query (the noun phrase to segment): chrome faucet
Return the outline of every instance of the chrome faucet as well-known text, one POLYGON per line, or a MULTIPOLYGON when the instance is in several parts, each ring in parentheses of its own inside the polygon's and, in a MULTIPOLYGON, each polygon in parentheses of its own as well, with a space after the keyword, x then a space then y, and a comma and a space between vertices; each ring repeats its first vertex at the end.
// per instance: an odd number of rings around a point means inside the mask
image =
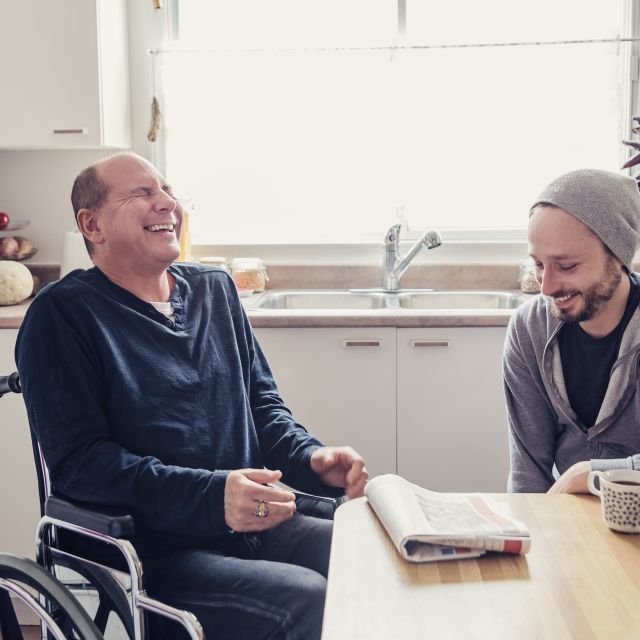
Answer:
POLYGON ((384 255, 382 288, 387 291, 396 291, 400 289, 400 279, 417 253, 424 247, 428 249, 432 249, 440 246, 442 242, 439 232, 432 230, 425 232, 407 253, 404 257, 400 257, 399 252, 399 240, 401 224, 395 224, 387 231, 384 243, 384 255))

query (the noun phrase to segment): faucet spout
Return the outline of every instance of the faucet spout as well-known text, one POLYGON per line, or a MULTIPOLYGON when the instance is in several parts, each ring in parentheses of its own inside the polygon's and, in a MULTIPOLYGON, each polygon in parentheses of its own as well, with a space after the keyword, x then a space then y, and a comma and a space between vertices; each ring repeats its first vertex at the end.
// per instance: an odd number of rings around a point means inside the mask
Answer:
POLYGON ((438 231, 432 230, 425 232, 415 244, 411 248, 404 257, 400 257, 399 250, 399 240, 401 225, 397 224, 392 226, 386 234, 384 246, 383 280, 382 287, 387 291, 396 291, 400 289, 400 279, 409 266, 412 260, 422 248, 432 249, 439 247, 442 243, 442 239, 438 231))

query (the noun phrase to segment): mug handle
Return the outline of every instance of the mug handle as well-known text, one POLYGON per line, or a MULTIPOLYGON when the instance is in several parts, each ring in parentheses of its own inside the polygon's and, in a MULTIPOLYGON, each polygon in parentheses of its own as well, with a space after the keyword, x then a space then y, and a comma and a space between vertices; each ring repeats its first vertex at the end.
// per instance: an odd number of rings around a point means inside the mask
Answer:
MULTIPOLYGON (((595 486, 595 479, 596 477, 600 478, 602 472, 595 470, 597 471, 591 471, 588 476, 588 488, 591 493, 599 497, 601 494, 600 488, 595 486)), ((600 484, 600 482, 597 483, 600 484)))

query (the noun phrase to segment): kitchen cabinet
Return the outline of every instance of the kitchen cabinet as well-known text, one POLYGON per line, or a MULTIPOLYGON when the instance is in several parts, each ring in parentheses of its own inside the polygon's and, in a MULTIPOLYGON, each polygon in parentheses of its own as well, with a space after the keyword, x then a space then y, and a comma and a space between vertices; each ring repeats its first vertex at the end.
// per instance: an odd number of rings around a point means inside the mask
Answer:
POLYGON ((388 328, 313 328, 305 329, 283 328, 255 330, 272 369, 283 398, 300 422, 327 444, 350 444, 365 457, 370 474, 397 473, 418 484, 439 491, 505 491, 509 465, 505 404, 502 389, 501 359, 506 327, 463 327, 405 329, 388 328), (349 348, 344 346, 350 340, 363 340, 375 346, 349 348))
POLYGON ((0 4, 0 63, 2 82, 2 100, 0 106, 0 148, 34 148, 47 149, 114 147, 127 148, 131 145, 130 121, 128 59, 125 0, 3 0, 0 4))
POLYGON ((272 369, 281 395, 297 420, 326 445, 349 445, 365 457, 370 474, 394 473, 396 468, 396 362, 396 328, 266 328, 254 330, 272 369))
POLYGON ((476 491, 505 492, 509 467, 506 410, 502 387, 501 360, 506 327, 450 327, 452 328, 397 329, 398 396, 397 429, 398 473, 414 483, 438 491, 476 491))
MULTIPOLYGON (((26 411, 21 396, 13 393, 4 395, 0 400, 0 519, 0 551, 12 553, 33 558, 36 525, 40 517, 37 482, 26 411)), ((6 375, 15 371, 14 348, 18 329, 1 329, 0 334, 0 375, 6 375)))

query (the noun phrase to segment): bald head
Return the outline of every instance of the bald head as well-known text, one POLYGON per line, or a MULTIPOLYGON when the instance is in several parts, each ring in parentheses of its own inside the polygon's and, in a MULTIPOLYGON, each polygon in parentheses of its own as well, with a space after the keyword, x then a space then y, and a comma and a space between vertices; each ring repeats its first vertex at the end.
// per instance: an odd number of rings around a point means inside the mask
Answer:
POLYGON ((108 181, 108 174, 110 168, 124 164, 141 162, 147 164, 151 164, 133 152, 121 152, 95 162, 81 172, 75 179, 71 194, 72 205, 75 217, 82 208, 97 210, 101 207, 109 193, 111 186, 108 181))
MULTIPOLYGON (((125 163, 138 161, 149 164, 145 160, 133 152, 121 152, 104 158, 93 163, 81 172, 74 181, 71 194, 71 201, 76 221, 80 209, 89 209, 97 212, 104 203, 112 186, 108 180, 109 168, 125 163)), ((85 239, 85 245, 89 254, 92 255, 92 244, 85 239)))

